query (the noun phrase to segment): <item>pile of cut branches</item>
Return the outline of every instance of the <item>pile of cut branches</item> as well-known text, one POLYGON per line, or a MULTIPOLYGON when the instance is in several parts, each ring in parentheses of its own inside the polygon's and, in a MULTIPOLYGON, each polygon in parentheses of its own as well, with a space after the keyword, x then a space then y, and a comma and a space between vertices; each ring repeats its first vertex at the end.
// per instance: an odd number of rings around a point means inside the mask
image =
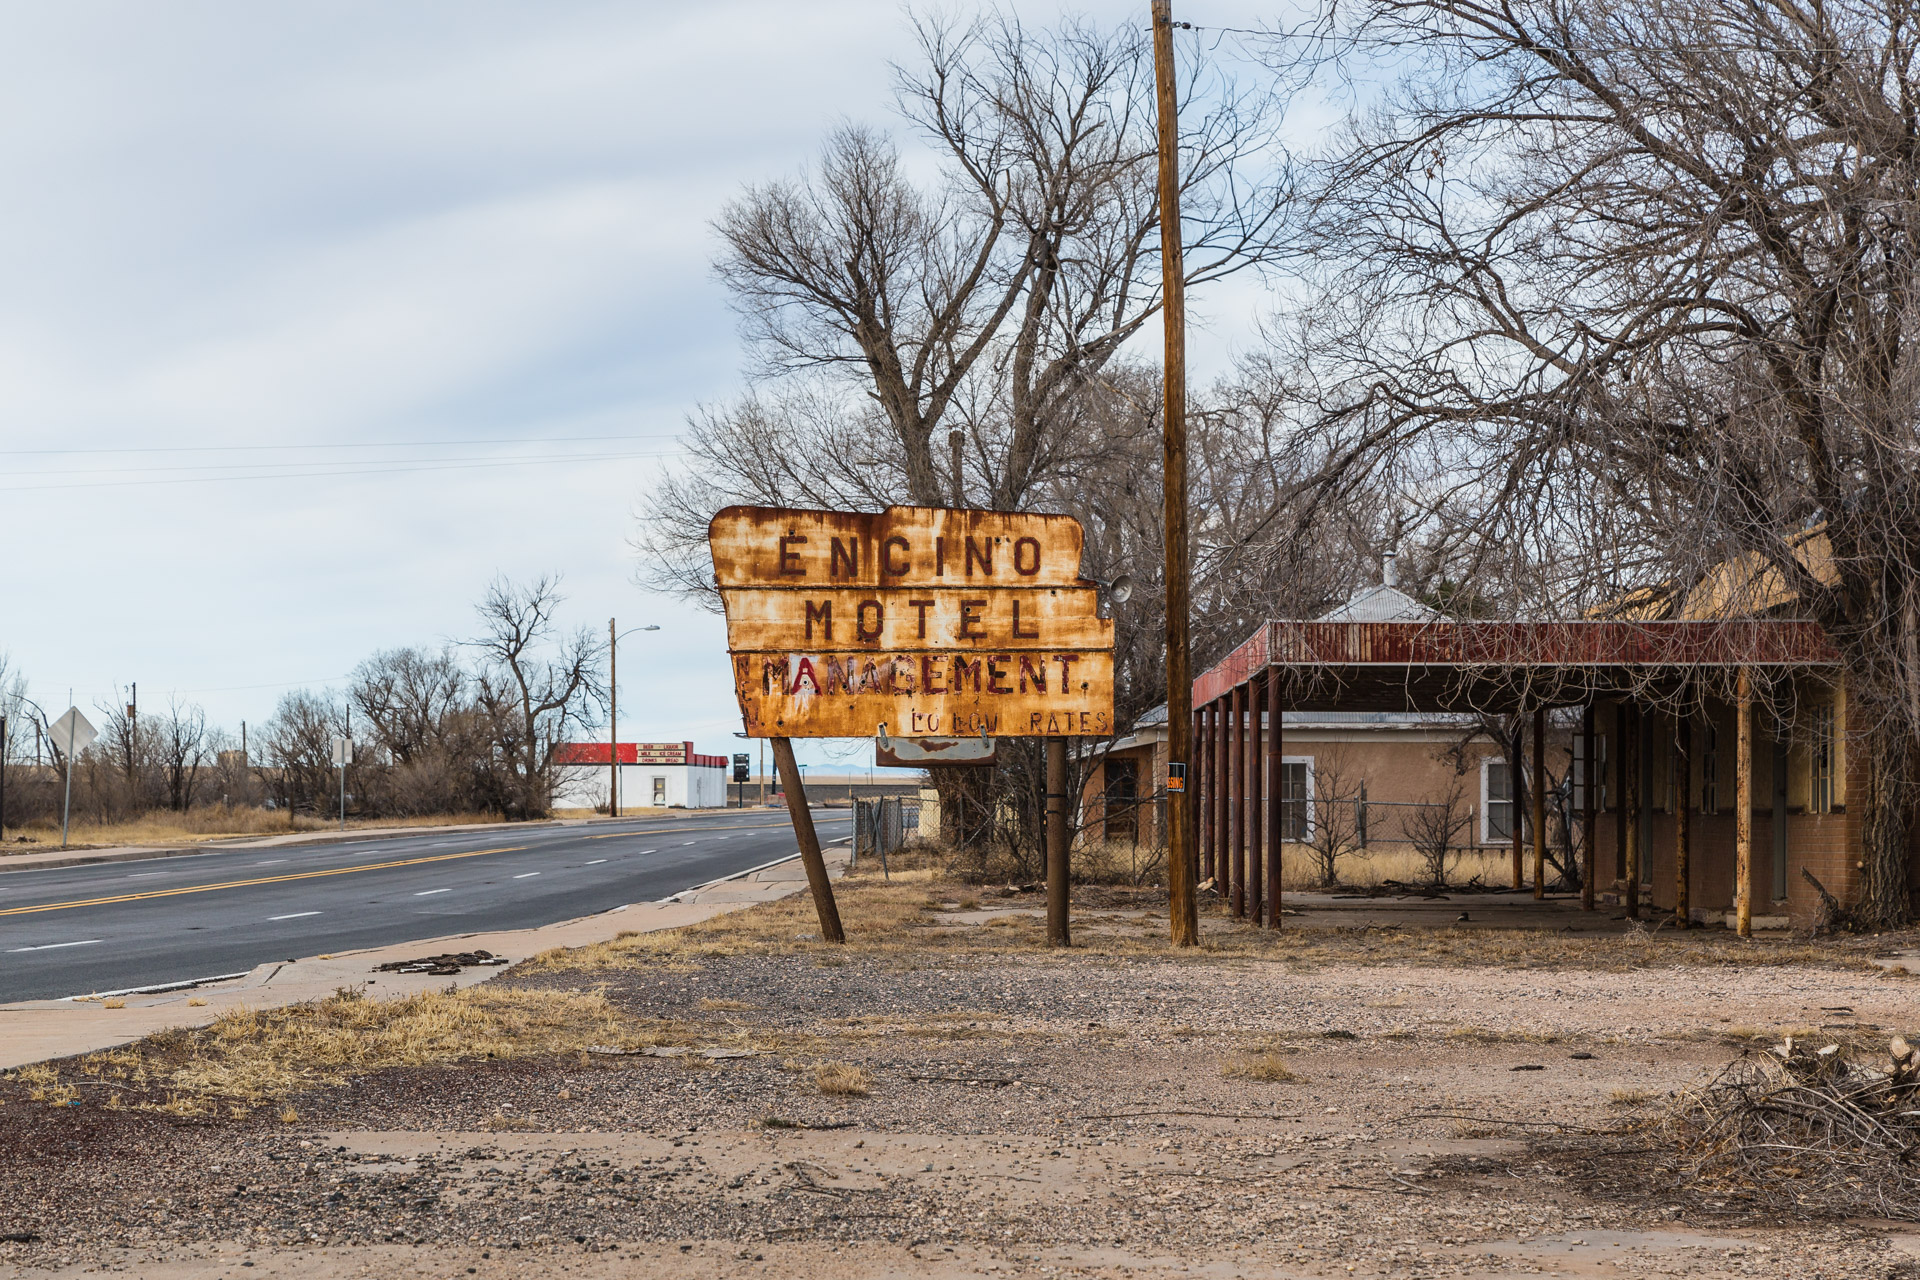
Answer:
POLYGON ((1790 1038, 1767 1051, 1743 1056, 1706 1085, 1679 1098, 1663 1125, 1675 1142, 1680 1188, 1797 1216, 1841 1217, 1866 1216, 1920 1222, 1920 1053, 1900 1037, 1892 1038, 1887 1058, 1868 1063, 1854 1060, 1837 1044, 1813 1049, 1790 1038))

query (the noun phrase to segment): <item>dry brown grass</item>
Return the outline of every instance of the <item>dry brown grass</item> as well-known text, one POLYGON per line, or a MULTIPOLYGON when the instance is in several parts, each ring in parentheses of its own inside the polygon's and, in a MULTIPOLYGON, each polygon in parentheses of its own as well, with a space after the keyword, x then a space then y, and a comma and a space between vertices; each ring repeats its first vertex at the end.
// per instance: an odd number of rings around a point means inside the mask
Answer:
MULTIPOLYGON (((1374 887, 1390 881, 1411 885, 1426 883, 1425 861, 1412 846, 1397 844, 1374 844, 1366 852, 1343 856, 1339 863, 1340 885, 1351 887, 1374 887)), ((1502 848, 1466 851, 1449 872, 1450 883, 1466 884, 1477 875, 1485 885, 1501 886, 1511 882, 1510 850, 1502 848)), ((1307 856, 1290 852, 1283 859, 1283 887, 1292 890, 1320 889, 1307 856)))
POLYGON ((1615 1105, 1631 1107, 1643 1105, 1651 1101, 1657 1096, 1653 1091, 1633 1088, 1613 1088, 1609 1094, 1609 1102, 1615 1105))
MULTIPOLYGON (((162 1033, 128 1047, 82 1058, 62 1069, 125 1083, 146 1096, 133 1106, 182 1114, 204 1114, 213 1098, 247 1104, 280 1099, 307 1088, 338 1083, 373 1070, 479 1058, 512 1058, 578 1052, 590 1044, 621 1041, 630 1028, 599 993, 529 991, 484 985, 460 991, 427 992, 389 1001, 372 1000, 347 990, 325 1000, 268 1011, 238 1010, 223 1015, 205 1028, 162 1033)), ((43 1065, 15 1072, 13 1077, 44 1093, 57 1089, 61 1070, 43 1065)))
POLYGON ((1448 1038, 1486 1044, 1506 1044, 1510 1043, 1551 1044, 1559 1043, 1562 1038, 1558 1033, 1510 1029, 1492 1029, 1475 1025, 1468 1025, 1456 1028, 1448 1032, 1448 1038))
POLYGON ((1229 1078, 1266 1082, 1294 1082, 1300 1079, 1278 1052, 1262 1051, 1237 1054, 1229 1057, 1222 1067, 1222 1076, 1229 1078))
MULTIPOLYGON (((1557 930, 1362 928, 1265 930, 1213 911, 1203 912, 1201 946, 1176 950, 1167 941, 1163 893, 1104 886, 1077 889, 1073 911, 1083 923, 1091 910, 1146 910, 1144 922, 1104 919, 1099 929, 1077 929, 1074 949, 1059 960, 1154 958, 1173 962, 1282 961, 1307 969, 1323 964, 1576 969, 1618 972, 1655 967, 1804 965, 1880 973, 1869 957, 1881 940, 1744 940, 1720 931, 1567 934, 1557 930)), ((546 953, 530 963, 535 970, 578 972, 672 963, 695 964, 703 957, 746 954, 806 956, 816 964, 841 964, 848 955, 939 955, 957 953, 1047 953, 1043 919, 1032 913, 1042 904, 1035 893, 1012 893, 929 876, 907 879, 897 872, 891 882, 874 875, 850 876, 836 885, 836 898, 849 940, 844 948, 821 942, 812 900, 805 894, 727 914, 678 930, 624 935, 604 944, 546 953), (993 914, 981 925, 954 920, 953 903, 972 903, 993 914)))
POLYGON ((827 1062, 816 1066, 814 1073, 815 1086, 821 1094, 833 1096, 868 1096, 872 1083, 866 1072, 857 1066, 838 1062, 827 1062))

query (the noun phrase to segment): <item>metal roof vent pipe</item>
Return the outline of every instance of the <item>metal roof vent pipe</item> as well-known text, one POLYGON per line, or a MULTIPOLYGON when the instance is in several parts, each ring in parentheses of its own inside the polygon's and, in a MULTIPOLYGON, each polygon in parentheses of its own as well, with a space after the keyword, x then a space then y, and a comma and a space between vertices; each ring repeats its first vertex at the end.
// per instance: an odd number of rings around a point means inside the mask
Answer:
POLYGON ((1382 571, 1382 582, 1384 586, 1391 588, 1397 588, 1398 584, 1397 558, 1397 550, 1389 549, 1383 554, 1382 571))

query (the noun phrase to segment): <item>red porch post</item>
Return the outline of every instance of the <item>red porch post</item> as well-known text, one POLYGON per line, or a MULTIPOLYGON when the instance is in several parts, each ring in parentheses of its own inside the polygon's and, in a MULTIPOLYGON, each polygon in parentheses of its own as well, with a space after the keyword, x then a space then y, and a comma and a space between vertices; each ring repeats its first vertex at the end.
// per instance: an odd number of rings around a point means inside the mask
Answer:
POLYGON ((1533 897, 1538 900, 1544 897, 1546 831, 1544 793, 1545 766, 1544 762, 1545 710, 1538 707, 1533 714, 1531 730, 1532 736, 1532 780, 1530 788, 1533 855, 1533 897))
POLYGON ((1595 910, 1595 877, 1597 873, 1597 830, 1596 819, 1597 793, 1600 782, 1596 757, 1595 706, 1590 700, 1583 712, 1582 728, 1584 761, 1582 774, 1583 786, 1582 822, 1583 832, 1583 863, 1582 910, 1589 911, 1595 910))
POLYGON ((1263 792, 1264 761, 1262 704, 1265 700, 1255 682, 1250 679, 1247 687, 1248 699, 1249 744, 1246 760, 1246 773, 1248 781, 1248 857, 1246 887, 1247 913, 1257 926, 1263 919, 1263 876, 1262 839, 1264 827, 1263 792))
POLYGON ((1213 707, 1209 704, 1196 709, 1196 755, 1202 782, 1195 802, 1200 838, 1200 875, 1202 882, 1213 875, 1216 833, 1213 821, 1213 793, 1218 784, 1212 750, 1213 740, 1211 730, 1213 707))
POLYGON ((1677 787, 1675 803, 1675 927, 1683 930, 1690 927, 1690 871, 1692 772, 1692 724, 1691 707, 1683 707, 1676 724, 1676 753, 1675 768, 1677 787))
POLYGON ((1229 722, 1226 742, 1229 762, 1229 810, 1227 827, 1229 835, 1229 909, 1237 917, 1245 915, 1246 832, 1246 792, 1245 715, 1248 699, 1248 686, 1236 684, 1229 696, 1229 722))
POLYGON ((1267 818, 1268 844, 1268 902, 1270 927, 1277 930, 1282 926, 1283 894, 1282 886, 1284 813, 1283 722, 1282 673, 1279 668, 1270 668, 1267 688, 1269 725, 1267 764, 1269 796, 1267 818))

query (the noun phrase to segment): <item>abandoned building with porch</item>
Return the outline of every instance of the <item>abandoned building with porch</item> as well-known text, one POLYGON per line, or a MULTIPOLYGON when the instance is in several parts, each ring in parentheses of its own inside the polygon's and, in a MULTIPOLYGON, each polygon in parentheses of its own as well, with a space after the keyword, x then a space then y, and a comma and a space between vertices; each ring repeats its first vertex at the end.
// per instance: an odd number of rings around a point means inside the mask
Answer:
POLYGON ((1296 753, 1286 739, 1294 716, 1307 712, 1512 716, 1531 726, 1519 778, 1524 821, 1514 825, 1514 880, 1545 892, 1546 801, 1525 779, 1539 776, 1556 722, 1571 759, 1570 833, 1577 840, 1587 906, 1604 893, 1636 913, 1657 912, 1742 928, 1815 924, 1822 911, 1821 887, 1846 907, 1863 892, 1860 817, 1847 808, 1864 772, 1846 749, 1846 698, 1837 655, 1816 623, 1780 619, 1504 622, 1435 618, 1413 621, 1270 621, 1194 682, 1195 781, 1200 819, 1198 874, 1217 881, 1232 912, 1273 921, 1283 860, 1299 855, 1300 818, 1291 813, 1307 780, 1288 768, 1296 753))
MULTIPOLYGON (((1287 748, 1280 765, 1282 842, 1302 846, 1338 843, 1346 850, 1341 859, 1365 863, 1370 874, 1380 853, 1414 854, 1411 833, 1421 813, 1441 804, 1450 808, 1459 859, 1481 869, 1490 866, 1487 855, 1509 847, 1516 818, 1513 779, 1501 744, 1488 734, 1482 715, 1447 711, 1288 709, 1282 726, 1287 748)), ((1164 703, 1141 715, 1126 735, 1084 752, 1088 769, 1080 807, 1082 840, 1158 847, 1165 844, 1166 710, 1164 703)), ((1316 622, 1436 621, 1442 616, 1387 582, 1365 589, 1316 622)), ((1554 777, 1565 776, 1564 742, 1550 758, 1554 777)), ((1304 855, 1297 864, 1296 884, 1306 871, 1304 855)))

